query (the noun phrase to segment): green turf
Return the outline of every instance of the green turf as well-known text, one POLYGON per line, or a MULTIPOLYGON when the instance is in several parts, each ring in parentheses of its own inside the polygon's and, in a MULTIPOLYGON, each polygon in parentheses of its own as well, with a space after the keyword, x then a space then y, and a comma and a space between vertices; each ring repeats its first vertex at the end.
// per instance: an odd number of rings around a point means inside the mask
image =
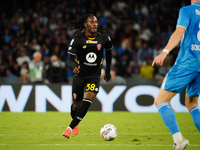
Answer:
MULTIPOLYGON (((70 139, 65 139, 62 135, 63 132, 68 125, 71 119, 69 113, 51 112, 44 113, 28 112, 19 113, 3 112, 0 113, 0 150, 66 150, 103 150, 107 149, 112 150, 152 150, 168 150, 172 149, 173 143, 172 137, 162 121, 158 113, 140 113, 120 112, 106 113, 90 111, 89 112, 79 125, 80 129, 79 135, 75 136, 71 135, 70 139), (114 124, 118 130, 118 135, 116 139, 112 141, 104 141, 99 134, 101 126, 108 123, 114 124)), ((191 150, 200 150, 200 136, 192 121, 190 114, 186 113, 176 113, 178 123, 182 132, 183 136, 190 140, 190 146, 186 149, 191 150)))

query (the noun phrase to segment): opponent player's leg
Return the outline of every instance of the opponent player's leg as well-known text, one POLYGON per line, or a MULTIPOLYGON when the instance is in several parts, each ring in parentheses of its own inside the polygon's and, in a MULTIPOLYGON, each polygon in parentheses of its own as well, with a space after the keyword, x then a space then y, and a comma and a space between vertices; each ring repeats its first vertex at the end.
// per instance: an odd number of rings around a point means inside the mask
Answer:
POLYGON ((198 106, 198 98, 200 97, 196 96, 189 97, 187 93, 185 95, 185 104, 188 109, 190 114, 191 114, 193 121, 196 127, 200 134, 200 108, 198 106))
POLYGON ((175 114, 170 105, 169 104, 171 100, 176 93, 175 92, 167 91, 163 89, 160 89, 160 91, 156 99, 155 104, 161 116, 163 121, 170 131, 172 136, 174 140, 174 143, 178 143, 182 141, 182 135, 180 131, 177 123, 175 114))
POLYGON ((200 94, 200 74, 199 72, 195 72, 193 73, 195 77, 191 81, 188 85, 186 89, 185 102, 185 104, 189 111, 192 117, 194 123, 199 132, 200 132, 200 108, 198 106, 198 97, 200 94))

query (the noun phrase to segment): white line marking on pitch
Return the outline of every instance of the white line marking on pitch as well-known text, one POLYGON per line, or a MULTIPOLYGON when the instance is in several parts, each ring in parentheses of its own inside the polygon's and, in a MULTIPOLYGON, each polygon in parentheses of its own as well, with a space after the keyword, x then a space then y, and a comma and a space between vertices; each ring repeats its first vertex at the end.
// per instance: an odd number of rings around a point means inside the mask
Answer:
MULTIPOLYGON (((173 145, 167 144, 142 144, 138 145, 128 144, 0 144, 0 146, 122 146, 120 147, 124 146, 137 147, 144 146, 159 147, 170 146, 170 147, 173 145)), ((190 147, 199 147, 200 145, 190 145, 190 147)))
MULTIPOLYGON (((53 135, 54 136, 58 136, 62 135, 62 133, 60 134, 0 134, 0 136, 24 136, 22 135, 27 136, 36 136, 40 135, 47 136, 53 135)), ((170 135, 170 133, 122 133, 120 134, 119 132, 119 135, 170 135)), ((96 133, 82 133, 84 134, 79 134, 82 135, 100 135, 96 133)), ((184 133, 182 134, 189 135, 197 135, 200 133, 184 133)))

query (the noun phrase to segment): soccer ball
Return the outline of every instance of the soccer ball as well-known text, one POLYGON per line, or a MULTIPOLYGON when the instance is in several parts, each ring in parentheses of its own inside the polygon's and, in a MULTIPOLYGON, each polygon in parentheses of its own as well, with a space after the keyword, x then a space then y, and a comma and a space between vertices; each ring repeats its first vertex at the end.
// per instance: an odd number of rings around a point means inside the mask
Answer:
POLYGON ((117 129, 114 125, 110 124, 106 124, 101 128, 100 133, 101 136, 104 140, 109 141, 113 140, 117 137, 118 133, 117 129))

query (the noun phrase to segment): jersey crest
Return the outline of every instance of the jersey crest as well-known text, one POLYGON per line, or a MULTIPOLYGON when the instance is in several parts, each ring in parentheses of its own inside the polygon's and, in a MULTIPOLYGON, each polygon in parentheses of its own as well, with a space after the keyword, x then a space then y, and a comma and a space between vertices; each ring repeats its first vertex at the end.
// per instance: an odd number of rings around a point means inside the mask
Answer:
POLYGON ((100 50, 101 48, 101 44, 97 44, 97 49, 100 50))
POLYGON ((73 93, 74 100, 75 99, 77 98, 77 94, 75 93, 73 93))

